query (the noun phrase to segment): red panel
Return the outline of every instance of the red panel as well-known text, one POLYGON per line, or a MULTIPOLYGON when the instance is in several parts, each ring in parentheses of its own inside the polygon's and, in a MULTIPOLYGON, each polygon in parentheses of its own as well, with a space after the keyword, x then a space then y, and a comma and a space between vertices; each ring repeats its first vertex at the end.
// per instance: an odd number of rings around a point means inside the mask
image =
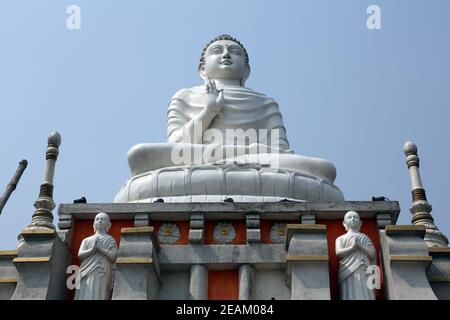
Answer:
MULTIPOLYGON (((338 290, 338 280, 339 260, 335 253, 335 242, 337 238, 345 233, 345 229, 342 223, 342 220, 316 220, 316 224, 324 224, 327 228, 327 236, 329 255, 330 286, 331 292, 331 298, 337 300, 339 295, 338 290)), ((372 241, 376 249, 377 255, 377 263, 380 268, 382 267, 381 262, 381 252, 379 234, 376 219, 362 219, 362 223, 361 232, 365 233, 372 241)), ((384 300, 384 294, 382 289, 376 291, 377 300, 384 300)))
POLYGON ((236 237, 234 241, 230 243, 235 245, 240 244, 246 244, 247 239, 246 238, 246 224, 245 220, 222 221, 211 220, 207 220, 205 224, 205 244, 218 244, 214 239, 213 235, 216 224, 220 222, 230 222, 234 227, 236 231, 236 237))
POLYGON ((225 270, 223 271, 209 271, 208 278, 208 300, 238 300, 239 296, 238 277, 238 270, 225 270))

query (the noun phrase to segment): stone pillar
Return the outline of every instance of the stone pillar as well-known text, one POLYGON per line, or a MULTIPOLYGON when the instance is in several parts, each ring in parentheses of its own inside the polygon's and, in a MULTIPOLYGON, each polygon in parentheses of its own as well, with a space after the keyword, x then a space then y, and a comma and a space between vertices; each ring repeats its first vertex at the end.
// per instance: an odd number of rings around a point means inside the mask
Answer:
POLYGON ((314 224, 307 225, 297 224, 288 224, 287 229, 286 248, 287 252, 286 261, 287 270, 286 279, 291 288, 291 300, 327 300, 331 299, 330 292, 328 259, 329 261, 326 233, 326 226, 314 224))
POLYGON ((391 225, 386 227, 386 230, 380 231, 383 259, 385 294, 387 299, 392 300, 435 300, 436 297, 429 283, 427 276, 427 271, 433 258, 429 256, 427 245, 423 240, 426 230, 424 226, 408 226, 391 225))
POLYGON ((18 280, 18 274, 16 269, 13 263, 13 259, 17 257, 18 252, 14 250, 6 250, 4 251, 0 251, 0 300, 9 300, 15 291, 18 280))
POLYGON ((429 249, 429 253, 432 258, 432 263, 428 272, 428 279, 433 290, 435 294, 439 300, 450 300, 450 248, 445 248, 433 247, 429 249))
POLYGON ((403 150, 406 156, 406 162, 409 170, 411 181, 412 191, 412 206, 410 210, 413 215, 412 222, 415 225, 422 225, 426 227, 426 233, 424 239, 430 247, 446 247, 448 244, 448 239, 437 227, 434 223, 434 220, 431 214, 432 208, 431 204, 427 200, 425 189, 423 187, 420 174, 419 167, 420 160, 417 153, 417 146, 413 143, 408 141, 404 145, 403 150))
POLYGON ((19 280, 12 299, 22 299, 26 300, 33 299, 41 300, 46 299, 64 299, 66 293, 68 289, 66 283, 66 271, 71 259, 70 250, 67 244, 63 241, 55 230, 52 211, 55 207, 53 196, 53 181, 56 161, 59 153, 59 147, 61 143, 61 135, 57 132, 52 132, 48 138, 48 144, 46 152, 46 166, 44 180, 40 187, 39 197, 34 206, 36 210, 33 215, 31 224, 19 234, 18 256, 13 261, 19 273, 19 280))
POLYGON ((121 238, 116 266, 117 269, 115 279, 112 300, 157 300, 161 284, 160 281, 160 267, 157 252, 159 249, 154 233, 153 227, 135 227, 133 228, 122 228, 121 233, 121 238))
POLYGON ((208 300, 208 269, 204 266, 199 264, 191 265, 190 274, 190 279, 189 294, 191 300, 208 300))
POLYGON ((12 260, 19 274, 19 280, 15 291, 11 299, 14 300, 63 300, 68 290, 66 282, 67 275, 66 271, 71 259, 70 251, 57 234, 55 230, 47 228, 24 229, 21 234, 22 242, 18 249, 18 257, 12 260))
POLYGON ((252 265, 248 264, 244 264, 240 266, 239 271, 239 300, 251 300, 252 298, 254 278, 254 271, 252 265))

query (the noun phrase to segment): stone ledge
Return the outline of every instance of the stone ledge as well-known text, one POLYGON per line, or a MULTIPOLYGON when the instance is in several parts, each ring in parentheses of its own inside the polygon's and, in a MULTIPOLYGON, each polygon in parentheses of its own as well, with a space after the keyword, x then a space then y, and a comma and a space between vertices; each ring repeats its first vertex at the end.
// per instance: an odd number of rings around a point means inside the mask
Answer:
POLYGON ((149 265, 153 264, 153 259, 151 258, 117 258, 116 263, 117 264, 149 264, 149 265))
POLYGON ((428 250, 430 255, 434 257, 450 257, 450 248, 446 247, 448 248, 433 247, 429 247, 428 250))
POLYGON ((428 280, 431 282, 450 282, 450 276, 432 276, 431 278, 430 276, 428 280))
POLYGON ((159 261, 162 268, 181 266, 189 268, 192 264, 215 265, 228 265, 226 266, 245 264, 253 264, 254 266, 263 265, 270 265, 283 266, 286 262, 286 253, 284 249, 284 244, 263 244, 256 243, 244 245, 198 245, 194 244, 184 245, 161 245, 161 250, 158 255, 159 261))
POLYGON ((288 224, 287 227, 288 230, 293 230, 310 231, 308 230, 315 231, 319 231, 321 230, 326 231, 326 225, 316 224, 288 224))
POLYGON ((305 234, 307 233, 326 234, 326 225, 316 224, 288 224, 287 226, 286 235, 285 250, 287 251, 289 247, 293 234, 297 232, 305 234))
POLYGON ((13 258, 13 263, 39 263, 50 262, 51 258, 49 257, 19 257, 14 259, 13 258))
POLYGON ((122 234, 142 233, 152 233, 154 232, 154 228, 152 227, 132 227, 130 228, 122 228, 121 231, 122 234))
POLYGON ((93 219, 98 212, 106 212, 114 219, 132 219, 137 214, 149 214, 151 220, 162 220, 175 221, 180 220, 189 221, 192 213, 203 213, 205 219, 245 219, 246 214, 260 214, 261 219, 274 219, 298 221, 303 214, 315 214, 316 219, 342 219, 347 211, 353 210, 360 213, 361 218, 375 218, 378 213, 391 213, 392 223, 396 223, 400 210, 398 201, 343 201, 341 202, 268 202, 264 203, 250 202, 238 202, 230 203, 226 202, 194 203, 116 203, 94 204, 61 204, 58 208, 58 216, 73 216, 77 219, 93 219))
POLYGON ((429 262, 433 261, 431 256, 416 256, 398 255, 392 255, 389 260, 399 262, 399 261, 406 262, 416 262, 414 261, 420 262, 424 261, 429 262))
POLYGON ((1 277, 0 279, 0 283, 17 283, 18 281, 18 279, 17 278, 13 278, 1 277))
POLYGON ((400 236, 413 235, 420 236, 422 239, 425 235, 426 229, 424 226, 404 225, 388 225, 385 227, 386 233, 386 235, 391 236, 400 236))
POLYGON ((121 234, 122 236, 131 237, 136 236, 134 237, 139 237, 142 235, 146 235, 144 234, 150 235, 150 238, 154 247, 157 252, 160 250, 160 245, 156 238, 155 234, 154 233, 154 227, 147 226, 145 227, 138 227, 122 228, 121 230, 121 234))
POLYGON ((22 230, 21 235, 24 236, 45 236, 54 235, 56 231, 51 229, 47 229, 41 228, 43 229, 26 229, 22 230))
POLYGON ((0 250, 0 258, 5 257, 14 257, 18 255, 18 251, 16 250, 0 250))
POLYGON ((286 257, 286 261, 328 261, 329 259, 329 257, 325 255, 308 255, 310 256, 302 255, 289 255, 286 257))

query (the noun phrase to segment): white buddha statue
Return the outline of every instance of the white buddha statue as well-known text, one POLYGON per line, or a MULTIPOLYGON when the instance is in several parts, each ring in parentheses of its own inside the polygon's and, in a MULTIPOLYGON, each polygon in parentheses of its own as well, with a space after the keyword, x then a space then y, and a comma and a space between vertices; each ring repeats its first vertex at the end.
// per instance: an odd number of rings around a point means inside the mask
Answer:
POLYGON ((79 249, 78 256, 81 260, 81 264, 78 277, 80 287, 76 291, 75 300, 106 300, 110 298, 113 269, 118 251, 116 241, 107 232, 111 226, 109 216, 102 212, 97 214, 94 220, 93 226, 95 234, 84 239, 81 244, 79 249))
POLYGON ((320 200, 344 200, 342 193, 333 183, 336 176, 336 170, 333 164, 326 160, 296 155, 290 148, 278 104, 271 98, 245 87, 245 83, 250 74, 249 58, 246 50, 240 42, 228 35, 221 35, 208 43, 203 50, 198 69, 203 85, 180 90, 170 99, 168 111, 167 143, 153 144, 139 144, 130 149, 128 156, 129 165, 133 176, 116 196, 115 202, 148 202, 160 198, 170 202, 209 201, 221 201, 228 196, 238 201, 272 201, 287 199, 303 201, 320 200))
POLYGON ((368 236, 360 232, 360 228, 362 224, 358 213, 354 211, 350 211, 345 214, 343 224, 347 233, 337 238, 335 244, 336 254, 340 261, 339 270, 339 291, 341 300, 375 300, 375 293, 374 289, 370 287, 368 281, 369 276, 368 267, 376 264, 376 253, 374 245, 368 236))

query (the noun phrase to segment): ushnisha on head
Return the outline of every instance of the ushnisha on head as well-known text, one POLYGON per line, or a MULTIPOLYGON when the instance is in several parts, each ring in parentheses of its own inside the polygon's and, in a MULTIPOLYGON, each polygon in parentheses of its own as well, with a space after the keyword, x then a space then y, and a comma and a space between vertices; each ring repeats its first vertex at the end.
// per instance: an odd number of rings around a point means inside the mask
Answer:
POLYGON ((356 211, 349 211, 345 214, 343 224, 347 232, 350 228, 350 230, 355 231, 359 231, 362 224, 362 222, 359 215, 356 211))
POLYGON ((111 222, 108 214, 107 214, 103 212, 99 212, 95 217, 93 225, 94 231, 95 232, 108 232, 111 226, 111 222))
POLYGON ((201 55, 198 71, 201 78, 206 82, 212 80, 233 81, 240 84, 243 87, 250 74, 249 56, 244 46, 236 39, 227 34, 223 34, 210 41, 204 48, 201 55))

